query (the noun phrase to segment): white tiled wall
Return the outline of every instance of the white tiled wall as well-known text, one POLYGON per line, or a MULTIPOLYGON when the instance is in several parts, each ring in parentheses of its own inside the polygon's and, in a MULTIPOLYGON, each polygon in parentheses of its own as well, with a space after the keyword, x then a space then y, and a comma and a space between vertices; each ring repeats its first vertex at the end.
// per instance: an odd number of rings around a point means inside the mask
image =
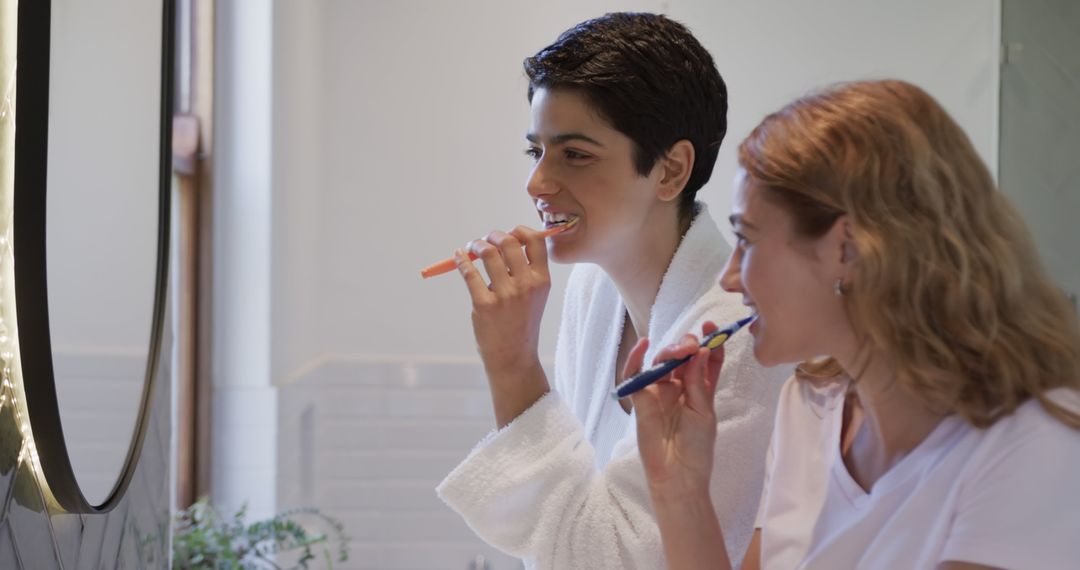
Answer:
POLYGON ((342 359, 325 361, 295 381, 279 389, 279 434, 278 503, 281 509, 311 505, 341 520, 352 539, 350 559, 343 568, 416 569, 457 569, 482 568, 476 557, 483 557, 489 570, 520 568, 520 563, 481 542, 460 518, 436 497, 434 487, 494 425, 489 395, 480 364, 465 362, 380 362, 342 359))

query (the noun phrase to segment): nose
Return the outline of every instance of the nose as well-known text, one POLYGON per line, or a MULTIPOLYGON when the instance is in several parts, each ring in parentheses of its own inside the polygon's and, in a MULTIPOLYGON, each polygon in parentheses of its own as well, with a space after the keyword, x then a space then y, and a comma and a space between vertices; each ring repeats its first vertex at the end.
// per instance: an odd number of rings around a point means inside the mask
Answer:
POLYGON ((540 198, 557 193, 559 186, 551 174, 550 169, 546 164, 545 157, 541 156, 534 165, 527 183, 527 190, 531 197, 536 198, 540 198))
POLYGON ((719 285, 727 292, 742 293, 741 273, 742 249, 737 247, 732 250, 722 271, 721 270, 719 285))

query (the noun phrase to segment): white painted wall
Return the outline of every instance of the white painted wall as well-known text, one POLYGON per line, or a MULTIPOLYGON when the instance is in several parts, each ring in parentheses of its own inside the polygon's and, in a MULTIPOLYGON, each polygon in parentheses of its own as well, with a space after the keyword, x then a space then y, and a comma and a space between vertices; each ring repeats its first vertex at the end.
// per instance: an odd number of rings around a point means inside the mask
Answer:
POLYGON ((273 40, 273 138, 272 191, 273 201, 271 241, 271 303, 270 323, 273 333, 271 368, 273 377, 278 380, 313 363, 324 349, 321 342, 323 263, 321 240, 325 178, 324 150, 327 146, 324 122, 327 85, 323 78, 323 68, 327 66, 323 34, 325 2, 275 2, 274 7, 273 40))
MULTIPOLYGON (((485 554, 495 569, 514 565, 482 544, 434 497, 432 487, 492 424, 484 380, 475 355, 464 288, 455 275, 422 282, 418 270, 486 231, 536 221, 523 187, 531 162, 521 153, 529 117, 521 62, 575 22, 619 8, 665 11, 689 25, 713 53, 731 92, 730 130, 714 178, 701 194, 719 214, 727 208, 737 142, 767 113, 808 90, 838 80, 896 76, 916 82, 936 96, 965 127, 985 160, 996 165, 998 0, 917 1, 853 0, 726 2, 691 0, 639 2, 584 0, 535 3, 500 0, 331 0, 300 2, 282 0, 273 4, 271 49, 262 34, 255 39, 273 61, 267 82, 266 54, 248 53, 227 26, 248 27, 234 15, 219 22, 233 58, 222 66, 219 128, 248 129, 231 141, 218 138, 226 170, 216 192, 237 192, 218 213, 223 240, 269 240, 249 246, 263 265, 243 279, 239 268, 251 268, 245 248, 228 245, 219 250, 216 305, 225 320, 215 354, 231 363, 214 366, 220 382, 252 383, 253 400, 234 390, 232 407, 239 415, 277 405, 277 451, 266 451, 264 439, 239 440, 215 427, 234 450, 251 445, 256 458, 277 455, 273 470, 256 469, 255 485, 242 490, 244 459, 215 464, 215 470, 234 469, 232 490, 261 493, 267 472, 276 474, 277 506, 315 505, 343 519, 354 542, 352 568, 467 568, 474 554, 485 554), (269 220, 267 233, 242 234, 231 223, 259 225, 269 220), (239 187, 249 166, 255 165, 254 186, 239 187)), ((542 331, 543 356, 551 357, 566 267, 556 267, 552 297, 542 331)))

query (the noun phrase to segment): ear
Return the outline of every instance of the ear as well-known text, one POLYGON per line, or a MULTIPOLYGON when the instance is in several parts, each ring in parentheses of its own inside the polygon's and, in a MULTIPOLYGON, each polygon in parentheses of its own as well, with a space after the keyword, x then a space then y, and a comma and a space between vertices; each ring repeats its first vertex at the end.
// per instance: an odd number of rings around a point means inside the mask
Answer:
POLYGON ((658 171, 660 177, 657 189, 657 195, 663 201, 671 201, 677 199, 685 187, 691 174, 695 158, 694 148, 690 141, 683 139, 675 143, 658 161, 654 171, 658 171))
POLYGON ((839 216, 835 221, 833 225, 818 242, 819 252, 819 258, 828 264, 830 274, 835 277, 843 277, 845 282, 853 271, 859 255, 854 236, 853 225, 847 214, 839 216))

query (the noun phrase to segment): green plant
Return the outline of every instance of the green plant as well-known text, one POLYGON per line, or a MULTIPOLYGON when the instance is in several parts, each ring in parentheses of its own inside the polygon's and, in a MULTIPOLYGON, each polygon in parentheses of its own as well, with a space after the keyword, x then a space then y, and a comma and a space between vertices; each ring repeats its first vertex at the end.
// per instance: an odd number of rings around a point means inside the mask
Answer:
POLYGON ((174 517, 173 556, 172 570, 203 569, 225 570, 242 569, 308 569, 310 563, 317 559, 312 547, 320 544, 326 568, 332 568, 335 561, 344 562, 348 557, 348 540, 339 521, 311 508, 290 510, 267 519, 251 523, 245 522, 246 505, 230 517, 225 517, 203 498, 174 517), (311 533, 297 521, 298 517, 317 520, 331 528, 332 536, 322 533, 311 533), (331 554, 332 542, 337 544, 336 557, 331 554), (283 558, 296 561, 293 565, 282 562, 283 558))

